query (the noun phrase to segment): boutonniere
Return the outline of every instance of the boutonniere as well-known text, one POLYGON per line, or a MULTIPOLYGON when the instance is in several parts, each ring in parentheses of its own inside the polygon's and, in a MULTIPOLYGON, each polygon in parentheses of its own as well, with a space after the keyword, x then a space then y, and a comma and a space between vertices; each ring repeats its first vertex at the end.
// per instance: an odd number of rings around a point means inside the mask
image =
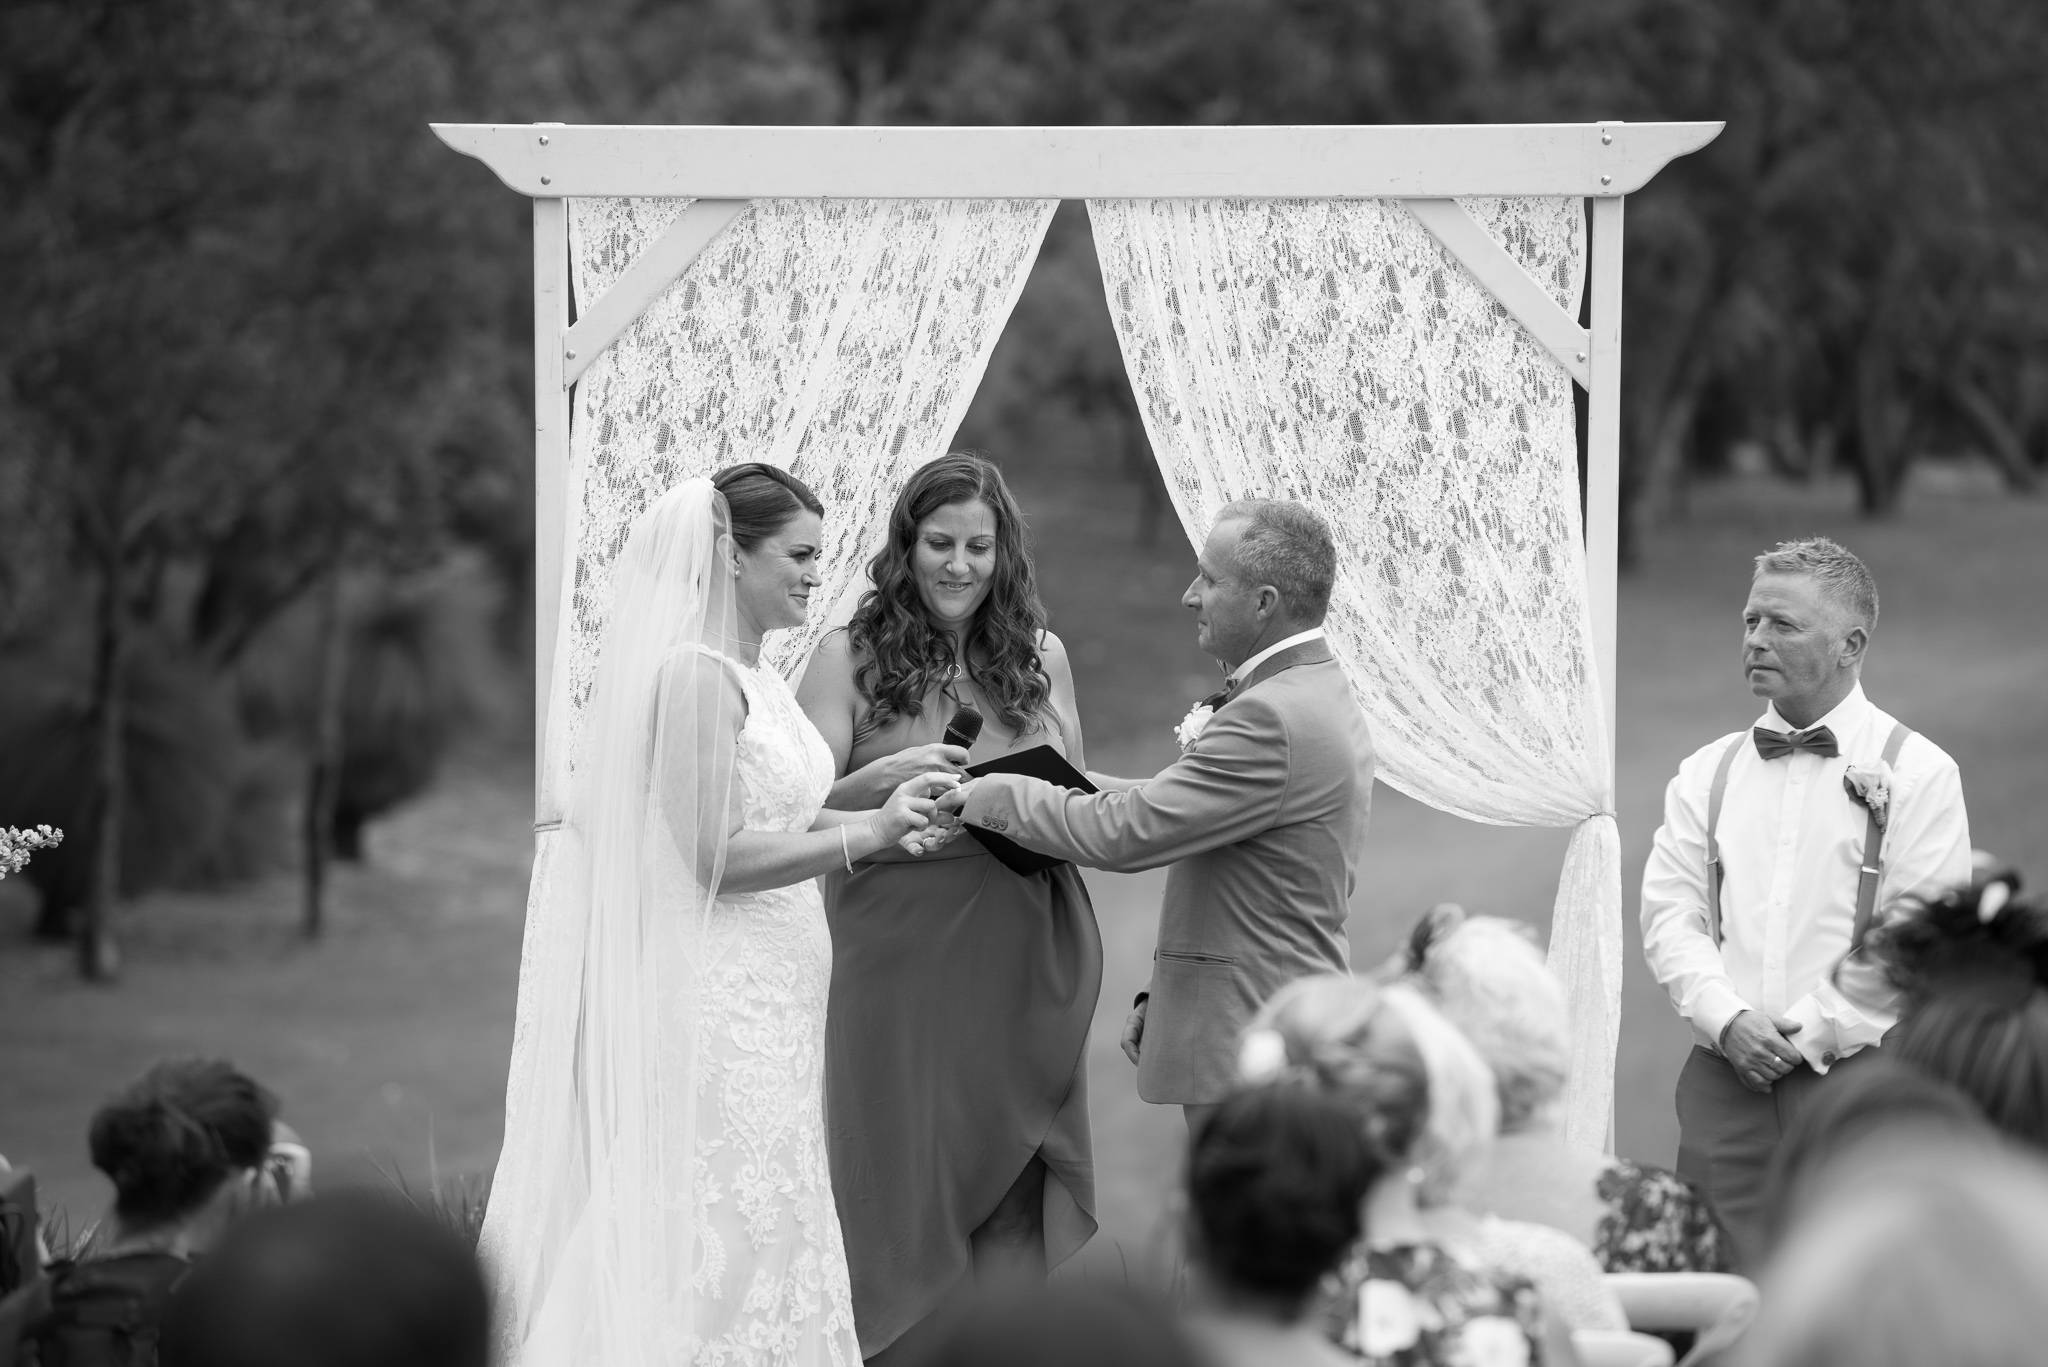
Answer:
POLYGON ((1880 760, 1870 765, 1849 765, 1845 771, 1843 781, 1845 790, 1852 799, 1870 811, 1880 831, 1886 827, 1893 780, 1892 767, 1880 760))
POLYGON ((1225 692, 1218 692, 1198 702, 1175 727, 1175 737, 1183 754, 1192 748, 1226 696, 1225 692))

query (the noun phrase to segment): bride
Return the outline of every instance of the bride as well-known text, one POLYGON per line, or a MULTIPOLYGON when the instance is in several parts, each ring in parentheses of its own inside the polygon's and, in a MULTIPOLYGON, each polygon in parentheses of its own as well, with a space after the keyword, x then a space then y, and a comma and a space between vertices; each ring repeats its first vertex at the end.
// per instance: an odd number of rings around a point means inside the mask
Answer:
POLYGON ((502 1361, 529 1367, 859 1363, 844 1249, 828 1177, 821 1079, 832 949, 815 877, 915 836, 952 776, 928 773, 899 785, 878 811, 823 810, 836 771, 832 754, 779 675, 757 665, 763 634, 802 623, 817 576, 822 506, 810 489, 778 468, 752 463, 684 483, 655 501, 635 524, 615 567, 615 601, 587 714, 585 747, 553 860, 529 912, 504 1145, 480 1244, 497 1285, 502 1361))

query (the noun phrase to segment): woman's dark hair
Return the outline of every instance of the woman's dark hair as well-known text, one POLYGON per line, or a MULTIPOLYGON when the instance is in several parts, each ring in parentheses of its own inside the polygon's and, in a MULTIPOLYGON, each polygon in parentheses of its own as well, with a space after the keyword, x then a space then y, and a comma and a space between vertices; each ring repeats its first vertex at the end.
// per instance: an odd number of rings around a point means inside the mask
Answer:
POLYGON ((2048 1149, 2048 905, 2017 898, 2019 875, 2000 871, 1909 911, 1870 936, 1871 951, 1907 999, 1900 1023, 1886 1041, 1885 1052, 1963 1090, 2001 1130, 2036 1147, 2048 1149))
POLYGON ((490 1357, 490 1318, 486 1286, 472 1247, 455 1232, 392 1196, 357 1191, 337 1193, 262 1211, 237 1224, 172 1297, 160 1346, 161 1367, 487 1367, 490 1357))
POLYGON ((1803 1209, 1812 1182, 1831 1160, 1847 1154, 1861 1140, 1882 1135, 1909 1135, 1919 1139, 1989 1137, 1993 1134, 1975 1103, 1957 1088, 1895 1058, 1889 1045, 1847 1068, 1799 1114, 1771 1154, 1764 1205, 1772 1243, 1776 1244, 1803 1209))
POLYGON ((1045 622, 1020 512, 997 466, 976 453, 955 452, 927 463, 909 478, 891 511, 887 542, 869 563, 872 582, 849 623, 849 640, 856 658, 855 683, 870 706, 858 729, 865 736, 901 716, 920 717, 926 693, 950 675, 955 655, 946 635, 931 623, 918 592, 911 561, 920 524, 943 507, 980 500, 989 507, 995 520, 995 568, 988 594, 969 627, 965 650, 969 676, 1006 726, 1021 734, 1035 729, 1052 688, 1037 647, 1045 622))
POLYGON ((722 469, 712 477, 713 486, 726 499, 731 534, 739 548, 750 551, 782 528, 802 510, 823 517, 824 505, 809 486, 789 472, 765 463, 751 462, 722 469))
POLYGON ((1354 1106, 1302 1082, 1280 1082, 1239 1091, 1225 1100, 1199 1128, 1191 1143, 1187 1180, 1195 1257, 1212 1273, 1230 1286, 1299 1304, 1360 1236, 1362 1202, 1382 1170, 1364 1137, 1365 1121, 1354 1106))
POLYGON ((268 1152, 277 1102, 265 1088, 220 1059, 178 1059, 160 1062, 98 1111, 91 1124, 89 1142, 92 1163, 111 1179, 116 1189, 116 1213, 123 1222, 138 1229, 159 1226, 186 1216, 203 1205, 235 1170, 259 1167, 268 1152))

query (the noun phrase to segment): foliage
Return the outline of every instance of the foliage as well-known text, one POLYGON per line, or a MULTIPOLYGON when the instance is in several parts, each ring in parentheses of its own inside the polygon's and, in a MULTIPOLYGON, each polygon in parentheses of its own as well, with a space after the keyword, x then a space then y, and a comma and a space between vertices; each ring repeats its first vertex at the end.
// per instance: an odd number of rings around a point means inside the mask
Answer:
MULTIPOLYGON (((338 577, 362 577, 398 592, 462 545, 480 549, 508 587, 504 644, 520 652, 531 576, 528 209, 484 170, 439 146, 428 121, 1146 123, 1727 119, 1727 132, 1630 199, 1623 490, 1633 537, 1679 502, 1686 479, 1749 442, 1792 476, 1851 469, 1873 513, 1896 506, 1910 460, 1927 452, 1977 450, 2024 489, 2048 460, 2048 144, 2036 135, 2047 114, 2048 9, 2032 0, 1025 0, 355 0, 19 0, 0 9, 0 270, 14 287, 0 349, 0 638, 69 692, 38 705, 78 774, 118 787, 125 770, 87 756, 161 725, 140 674, 172 659, 196 713, 247 702, 247 659, 338 577), (132 682, 145 720, 119 717, 132 682)), ((1140 532, 1156 535, 1165 509, 1100 295, 1083 213, 1061 212, 963 435, 997 450, 1076 441, 1148 491, 1140 532)), ((369 606, 344 643, 339 814, 367 812, 426 779, 457 689, 414 631, 369 606)), ((263 730, 244 709, 206 786, 239 812, 277 799, 272 741, 311 757, 321 726, 263 730)), ((130 889, 171 874, 138 834, 130 889)), ((99 828, 85 815, 64 858, 87 863, 99 828)), ((40 798, 18 774, 0 777, 0 807, 40 798)), ((149 831, 148 798, 115 804, 149 831)), ((321 674, 294 675, 307 714, 321 674)))
POLYGON ((0 880, 12 873, 18 873, 26 867, 35 850, 52 848, 62 843, 63 832, 46 824, 28 828, 0 827, 0 880))

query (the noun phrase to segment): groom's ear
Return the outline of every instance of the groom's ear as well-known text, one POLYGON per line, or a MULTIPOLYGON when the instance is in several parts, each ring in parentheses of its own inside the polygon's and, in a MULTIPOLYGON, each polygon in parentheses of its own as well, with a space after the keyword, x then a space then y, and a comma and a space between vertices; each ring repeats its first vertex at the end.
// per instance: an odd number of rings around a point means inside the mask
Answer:
POLYGON ((1261 585, 1257 591, 1255 610, 1261 621, 1269 619, 1281 611, 1281 597, 1277 589, 1270 585, 1261 585))

